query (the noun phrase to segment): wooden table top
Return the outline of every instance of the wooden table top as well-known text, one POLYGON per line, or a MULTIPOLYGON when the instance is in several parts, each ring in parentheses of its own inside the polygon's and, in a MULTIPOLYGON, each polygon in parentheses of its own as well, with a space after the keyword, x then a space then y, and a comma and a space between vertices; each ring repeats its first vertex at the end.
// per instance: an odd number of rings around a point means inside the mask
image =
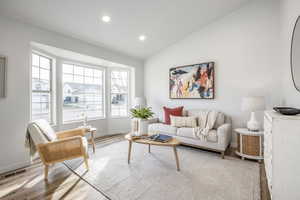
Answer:
POLYGON ((80 128, 85 129, 86 133, 93 132, 97 131, 97 128, 91 126, 83 127, 85 126, 81 126, 77 127, 80 128))
POLYGON ((137 143, 146 144, 162 146, 175 146, 180 145, 180 143, 176 138, 172 138, 170 141, 166 142, 161 142, 149 140, 148 139, 138 138, 133 137, 129 134, 127 134, 126 136, 125 134, 125 139, 129 141, 131 141, 137 143))

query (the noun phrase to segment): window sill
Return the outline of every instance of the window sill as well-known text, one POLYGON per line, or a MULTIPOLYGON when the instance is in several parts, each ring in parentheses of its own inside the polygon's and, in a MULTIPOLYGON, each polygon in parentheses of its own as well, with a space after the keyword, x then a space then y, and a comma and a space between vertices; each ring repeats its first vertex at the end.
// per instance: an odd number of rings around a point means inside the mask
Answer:
MULTIPOLYGON (((72 121, 66 121, 62 123, 62 125, 66 125, 79 123, 83 123, 83 120, 76 120, 72 121)), ((89 122, 101 120, 105 120, 108 118, 102 117, 100 118, 94 118, 87 120, 87 124, 89 122)))
POLYGON ((130 116, 112 116, 108 119, 126 119, 130 118, 130 116))

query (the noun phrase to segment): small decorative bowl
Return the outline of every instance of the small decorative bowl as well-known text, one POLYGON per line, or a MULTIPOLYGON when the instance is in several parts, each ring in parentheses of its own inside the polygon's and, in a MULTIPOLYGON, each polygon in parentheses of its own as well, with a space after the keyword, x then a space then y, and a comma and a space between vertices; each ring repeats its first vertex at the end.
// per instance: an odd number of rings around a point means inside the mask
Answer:
POLYGON ((300 109, 288 107, 274 107, 273 109, 277 112, 278 112, 284 115, 296 115, 300 114, 300 109))

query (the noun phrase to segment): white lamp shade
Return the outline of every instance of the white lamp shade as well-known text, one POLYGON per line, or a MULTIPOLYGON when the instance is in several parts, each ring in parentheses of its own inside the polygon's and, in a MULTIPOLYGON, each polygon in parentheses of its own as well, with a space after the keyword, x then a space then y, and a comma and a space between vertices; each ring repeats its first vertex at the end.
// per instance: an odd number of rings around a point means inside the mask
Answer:
POLYGON ((244 97, 242 101, 242 111, 249 111, 251 112, 264 110, 265 108, 265 98, 260 96, 261 97, 244 97))
POLYGON ((135 97, 134 102, 134 106, 145 107, 146 105, 146 99, 142 97, 135 97))

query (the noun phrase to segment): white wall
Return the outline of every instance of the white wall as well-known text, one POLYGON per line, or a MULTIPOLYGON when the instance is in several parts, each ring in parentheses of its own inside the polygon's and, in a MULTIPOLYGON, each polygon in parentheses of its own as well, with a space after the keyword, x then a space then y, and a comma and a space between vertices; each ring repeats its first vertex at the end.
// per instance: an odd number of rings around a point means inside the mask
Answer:
MULTIPOLYGON (((28 152, 24 147, 24 142, 26 127, 29 121, 30 105, 30 42, 36 42, 76 52, 86 55, 92 56, 127 65, 134 67, 136 76, 135 92, 137 96, 143 96, 143 63, 139 60, 134 59, 116 52, 112 51, 68 37, 14 21, 0 17, 0 55, 4 55, 8 57, 7 97, 3 99, 0 98, 0 173, 7 170, 11 170, 28 164, 29 158, 28 152)), ((128 119, 116 119, 114 120, 100 120, 94 121, 91 123, 99 129, 98 136, 103 134, 129 129, 128 119)), ((62 128, 72 128, 78 126, 78 124, 73 124, 62 128)))
POLYGON ((300 108, 300 92, 298 92, 295 88, 293 84, 290 67, 290 51, 292 34, 294 26, 295 23, 297 18, 300 14, 300 1, 298 0, 281 0, 281 25, 282 47, 282 58, 283 58, 282 62, 283 86, 283 93, 284 97, 283 99, 286 106, 288 106, 300 108))
POLYGON ((232 117, 234 127, 245 126, 245 122, 248 117, 247 113, 242 113, 241 108, 241 98, 248 95, 262 95, 266 97, 268 108, 279 103, 280 99, 280 82, 278 50, 279 44, 279 2, 275 1, 257 1, 250 1, 250 3, 238 10, 193 33, 186 38, 147 60, 145 64, 145 92, 148 103, 154 110, 157 115, 161 116, 162 112, 162 106, 168 106, 172 107, 182 105, 188 109, 192 108, 215 109, 222 111, 232 117), (169 68, 183 65, 199 63, 209 61, 215 61, 216 96, 215 100, 169 100, 168 81, 169 68))

